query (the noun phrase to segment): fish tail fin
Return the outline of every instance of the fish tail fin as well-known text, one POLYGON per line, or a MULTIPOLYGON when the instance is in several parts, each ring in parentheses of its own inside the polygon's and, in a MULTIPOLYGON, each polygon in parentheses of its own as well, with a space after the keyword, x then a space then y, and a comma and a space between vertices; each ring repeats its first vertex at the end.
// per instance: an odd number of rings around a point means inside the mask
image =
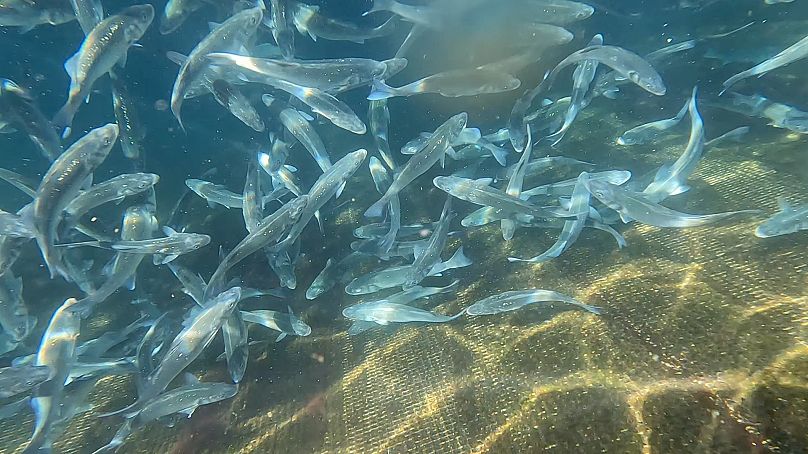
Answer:
POLYGON ((751 75, 748 71, 744 71, 731 77, 725 81, 722 85, 722 89, 719 93, 719 96, 723 95, 727 90, 738 82, 744 79, 749 77, 751 75))
POLYGON ((171 110, 173 114, 177 120, 180 127, 184 133, 188 133, 187 132, 181 118, 182 97, 175 97, 177 98, 172 98, 171 103, 171 110))
POLYGON ((373 0, 373 4, 370 10, 367 11, 362 14, 363 17, 368 15, 374 12, 385 11, 390 9, 393 5, 394 1, 392 0, 373 0))
POLYGON ((377 27, 373 29, 374 36, 383 36, 391 34, 395 31, 398 23, 398 16, 394 15, 382 24, 377 27))
POLYGON ((473 264, 472 260, 465 255, 464 252, 463 246, 461 246, 446 263, 447 269, 455 268, 459 268, 469 266, 473 264))
POLYGON ((77 109, 73 102, 69 99, 60 109, 55 115, 52 120, 52 125, 63 138, 69 134, 66 131, 71 125, 77 109))
POLYGON ((507 165, 507 160, 508 152, 505 148, 492 144, 487 144, 486 147, 492 154, 496 161, 503 167, 507 165))
POLYGON ((387 99, 394 96, 393 88, 385 84, 383 80, 378 79, 374 79, 372 85, 371 91, 367 98, 367 99, 372 101, 379 100, 387 99))
POLYGON ((385 195, 365 211, 364 215, 367 217, 382 217, 384 209, 388 202, 388 199, 385 195))

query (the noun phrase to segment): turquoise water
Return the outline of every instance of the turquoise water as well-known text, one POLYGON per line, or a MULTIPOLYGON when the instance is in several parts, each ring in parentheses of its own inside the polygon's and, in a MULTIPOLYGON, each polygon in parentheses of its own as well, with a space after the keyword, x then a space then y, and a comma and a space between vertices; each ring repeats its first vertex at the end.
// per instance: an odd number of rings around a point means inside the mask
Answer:
MULTIPOLYGON (((338 77, 322 65, 303 78, 290 72, 262 79, 243 67, 194 79, 202 95, 182 102, 183 130, 171 110, 172 89, 180 69, 165 53, 189 54, 220 23, 253 4, 202 3, 173 32, 160 33, 164 4, 154 4, 155 18, 127 54, 126 66, 112 68, 129 93, 123 101, 137 117, 130 121, 114 115, 111 77, 102 71, 78 109, 67 137, 57 139, 64 151, 95 128, 117 122, 119 134, 107 157, 89 170, 93 186, 122 174, 145 172, 160 176, 155 188, 90 208, 71 229, 63 211, 7 217, 42 237, 30 220, 57 220, 58 244, 100 240, 99 245, 60 249, 71 270, 52 279, 37 242, 24 238, 2 249, 3 260, 20 253, 1 281, 5 351, 0 358, 2 389, 24 388, 0 401, 0 452, 24 452, 39 419, 53 452, 90 453, 109 443, 123 424, 136 425, 119 452, 805 452, 808 448, 808 294, 806 230, 763 238, 755 229, 778 211, 781 197, 797 210, 808 202, 808 168, 803 125, 808 123, 808 92, 802 82, 805 59, 739 82, 719 97, 724 81, 804 39, 808 13, 804 0, 768 5, 761 0, 654 3, 599 1, 591 7, 540 0, 418 2, 431 8, 362 15, 373 2, 313 1, 319 18, 357 24, 367 32, 392 17, 396 27, 362 43, 302 35, 301 16, 287 19, 294 41, 292 64, 354 57, 382 62, 401 51, 407 67, 383 81, 394 88, 446 70, 464 71, 430 87, 442 92, 389 98, 388 140, 396 169, 387 168, 367 100, 373 76, 344 92, 331 91, 341 103, 313 104, 327 97, 312 89, 312 79, 326 86, 338 77), (358 228, 378 221, 387 234, 391 216, 374 219, 363 214, 380 196, 368 169, 373 157, 395 179, 416 159, 398 151, 422 132, 432 132, 461 111, 483 137, 514 124, 514 105, 563 59, 586 46, 597 32, 607 44, 641 58, 656 49, 693 40, 692 47, 649 62, 666 87, 660 96, 624 79, 614 99, 591 94, 557 146, 542 138, 560 128, 576 65, 558 71, 526 110, 533 139, 532 161, 564 156, 524 178, 523 190, 611 171, 630 171, 620 185, 637 199, 652 179, 698 143, 693 108, 677 125, 631 147, 616 142, 625 131, 645 123, 674 117, 698 86, 694 104, 707 141, 742 126, 747 133, 706 147, 684 177, 686 192, 647 196, 681 214, 759 210, 701 226, 670 228, 636 210, 621 218, 581 182, 577 191, 588 199, 584 229, 558 256, 539 263, 510 262, 509 257, 530 258, 548 250, 573 223, 576 212, 519 228, 505 241, 499 220, 473 228, 462 220, 481 206, 454 192, 449 217, 440 218, 448 194, 433 183, 434 177, 454 175, 473 180, 508 202, 509 173, 493 157, 435 160, 399 193, 402 226, 422 225, 397 234, 395 247, 421 240, 414 255, 352 254, 358 228), (318 214, 287 247, 295 284, 271 266, 262 246, 234 265, 205 297, 174 275, 164 257, 137 244, 122 253, 122 219, 129 208, 142 207, 154 239, 169 236, 161 227, 210 237, 205 245, 170 261, 206 283, 248 233, 243 212, 246 180, 257 181, 258 193, 288 192, 263 206, 260 218, 280 215, 294 200, 279 175, 261 170, 259 152, 278 164, 279 140, 289 144, 287 164, 303 195, 324 186, 324 172, 279 114, 284 108, 297 113, 322 141, 330 161, 348 166, 343 193, 322 198, 318 214), (431 297, 402 301, 403 277, 376 293, 349 295, 350 281, 390 267, 414 264, 443 219, 446 237, 435 261, 447 260, 461 248, 470 263, 417 281, 431 297), (233 306, 208 323, 198 315, 221 292, 233 287, 262 294, 236 303, 249 333, 239 348, 248 355, 242 378, 226 358, 222 322, 233 321, 233 306), (111 260, 138 257, 134 290, 124 285, 101 299, 60 337, 47 327, 65 300, 92 295, 115 275, 111 260), (511 311, 497 305, 489 316, 463 312, 486 297, 532 289, 557 292, 556 297, 511 311), (380 310, 356 326, 344 308, 385 299, 408 305, 416 321, 380 310), (186 179, 203 179, 226 189, 242 207, 210 203, 189 189, 186 179), (265 126, 260 132, 241 122, 210 93, 252 106, 265 126), (332 287, 311 300, 306 293, 330 259, 337 278, 332 287), (193 341, 182 321, 206 339, 189 362, 165 352, 193 341), (767 110, 739 114, 734 93, 763 96, 767 110), (369 131, 361 135, 334 124, 351 111, 369 131), (47 374, 29 386, 3 375, 21 370, 47 374), (426 29, 407 51, 399 50, 414 22, 426 29), (269 79, 305 86, 303 99, 295 98, 269 79), (21 319, 30 325, 10 344, 11 322, 21 319), (186 388, 203 400, 179 405, 175 396, 186 388), (52 413, 30 406, 27 397, 58 404, 52 413), (155 377, 173 364, 181 364, 160 387, 155 377), (583 10, 582 17, 565 20, 562 5, 583 10), (122 145, 131 139, 143 152, 127 157, 122 145), (275 310, 269 329, 253 321, 275 310), (594 221, 626 241, 623 248, 604 229, 590 228, 594 221), (103 415, 135 403, 142 405, 123 415, 103 415), (269 92, 280 103, 267 108, 260 97, 269 92), (115 336, 119 340, 104 348, 90 346, 115 336), (52 339, 65 349, 50 355, 52 339), (518 78, 518 88, 497 86, 518 78), (229 392, 214 397, 211 385, 229 392), (494 71, 478 67, 499 62, 494 71)), ((55 168, 30 137, 32 105, 48 122, 66 101, 70 79, 63 66, 86 37, 74 19, 58 25, 42 24, 24 33, 15 26, 0 26, 0 76, 9 80, 0 96, 0 167, 32 189, 41 205, 55 168)), ((253 36, 212 50, 284 60, 274 48, 272 7, 300 11, 300 3, 268 2, 253 36)), ((73 11, 58 1, 0 1, 0 21, 25 4, 37 11, 73 11)), ((510 219, 537 218, 534 207, 563 211, 557 195, 529 198, 510 219)), ((0 210, 16 214, 32 197, 1 181, 0 210)), ((502 151, 509 167, 522 157, 507 137, 479 143, 502 151)), ((131 2, 101 0, 106 18, 121 13, 131 2)), ((67 201, 93 189, 82 176, 67 201)), ((592 86, 616 65, 601 61, 592 86)), ((266 246, 271 250, 291 229, 292 220, 266 246)), ((437 154, 452 154, 445 143, 430 143, 437 154)), ((232 33, 250 31, 248 22, 232 33)))

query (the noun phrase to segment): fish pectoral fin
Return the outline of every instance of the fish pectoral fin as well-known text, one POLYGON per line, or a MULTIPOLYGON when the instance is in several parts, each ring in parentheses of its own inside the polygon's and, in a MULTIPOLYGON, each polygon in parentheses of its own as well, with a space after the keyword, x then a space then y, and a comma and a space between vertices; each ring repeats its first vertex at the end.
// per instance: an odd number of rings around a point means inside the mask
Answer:
POLYGON ((126 64, 128 55, 128 52, 124 52, 123 54, 118 61, 117 64, 120 68, 124 68, 126 64))
POLYGON ((191 418, 193 414, 198 407, 199 406, 195 405, 193 406, 185 409, 178 412, 179 413, 187 416, 187 418, 191 418))
POLYGON ((680 184, 670 192, 670 195, 678 195, 683 193, 689 191, 690 187, 689 186, 684 184, 680 184))
POLYGON ((778 196, 776 200, 778 206, 781 211, 790 211, 792 210, 792 206, 791 204, 787 202, 786 198, 782 196, 778 196))
POLYGON ((275 341, 276 343, 282 341, 287 335, 287 333, 282 332, 276 339, 275 341))
POLYGON ((79 57, 79 52, 73 55, 65 61, 64 66, 65 69, 72 82, 76 79, 77 69, 79 57))
POLYGON ((181 66, 184 64, 188 57, 184 55, 174 51, 167 51, 166 56, 169 60, 178 65, 181 66))
POLYGON ((125 282, 124 284, 127 289, 131 291, 135 290, 136 286, 136 274, 133 273, 125 282))

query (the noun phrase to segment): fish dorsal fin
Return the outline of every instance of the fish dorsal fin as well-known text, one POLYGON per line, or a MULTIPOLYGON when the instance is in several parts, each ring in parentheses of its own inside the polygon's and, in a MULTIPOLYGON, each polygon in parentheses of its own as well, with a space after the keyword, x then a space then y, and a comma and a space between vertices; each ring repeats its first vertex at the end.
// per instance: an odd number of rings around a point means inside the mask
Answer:
POLYGON ((474 180, 473 181, 476 186, 490 186, 494 179, 490 178, 479 178, 474 180))
POLYGON ((184 64, 188 57, 180 53, 173 51, 168 51, 166 54, 167 58, 171 61, 180 66, 184 64))
POLYGON ((216 29, 221 26, 221 23, 213 22, 214 21, 209 21, 208 23, 209 29, 210 31, 214 31, 216 29))
POLYGON ((176 235, 177 233, 174 229, 168 226, 163 226, 162 229, 163 233, 170 237, 176 235))
POLYGON ((781 211, 790 211, 793 209, 791 204, 787 201, 785 197, 781 196, 778 196, 776 200, 778 206, 781 211))

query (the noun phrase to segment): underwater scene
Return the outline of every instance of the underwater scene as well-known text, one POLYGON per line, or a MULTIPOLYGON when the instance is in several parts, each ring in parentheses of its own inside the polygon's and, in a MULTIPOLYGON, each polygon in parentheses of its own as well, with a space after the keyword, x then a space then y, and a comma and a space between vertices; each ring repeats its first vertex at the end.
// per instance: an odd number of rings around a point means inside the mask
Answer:
POLYGON ((808 443, 808 0, 137 0, 0 0, 0 453, 807 453, 808 443))

